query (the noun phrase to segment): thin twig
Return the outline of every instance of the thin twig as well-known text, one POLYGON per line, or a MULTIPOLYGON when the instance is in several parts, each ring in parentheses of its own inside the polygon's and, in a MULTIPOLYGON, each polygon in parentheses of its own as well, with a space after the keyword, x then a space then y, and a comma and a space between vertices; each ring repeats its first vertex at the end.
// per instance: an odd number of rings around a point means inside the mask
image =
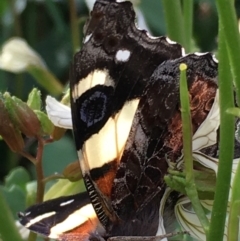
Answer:
POLYGON ((44 191, 44 186, 45 186, 43 181, 44 179, 42 163, 42 159, 43 153, 44 142, 43 140, 39 138, 38 143, 38 147, 36 159, 37 160, 36 164, 37 182, 37 193, 36 202, 39 203, 43 201, 44 191))

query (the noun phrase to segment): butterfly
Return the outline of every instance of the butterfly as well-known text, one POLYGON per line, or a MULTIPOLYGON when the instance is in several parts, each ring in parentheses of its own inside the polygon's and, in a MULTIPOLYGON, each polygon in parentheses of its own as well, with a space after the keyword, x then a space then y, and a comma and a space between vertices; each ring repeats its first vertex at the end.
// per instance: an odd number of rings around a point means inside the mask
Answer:
MULTIPOLYGON (((84 43, 81 50, 75 55, 70 71, 70 88, 73 131, 81 169, 87 192, 71 196, 51 200, 32 206, 24 212, 19 214, 21 224, 33 231, 54 239, 65 241, 112 240, 116 237, 121 237, 132 240, 132 237, 151 237, 165 229, 160 209, 169 204, 161 202, 166 191, 164 177, 167 173, 169 161, 177 163, 181 155, 182 145, 182 126, 179 93, 180 64, 184 62, 187 66, 187 77, 192 117, 193 135, 207 117, 212 107, 218 87, 217 82, 217 69, 218 65, 211 53, 185 55, 182 46, 164 37, 151 37, 147 31, 138 29, 135 24, 135 14, 131 3, 112 0, 97 0, 84 29, 84 43)), ((178 194, 174 193, 172 206, 178 194)))

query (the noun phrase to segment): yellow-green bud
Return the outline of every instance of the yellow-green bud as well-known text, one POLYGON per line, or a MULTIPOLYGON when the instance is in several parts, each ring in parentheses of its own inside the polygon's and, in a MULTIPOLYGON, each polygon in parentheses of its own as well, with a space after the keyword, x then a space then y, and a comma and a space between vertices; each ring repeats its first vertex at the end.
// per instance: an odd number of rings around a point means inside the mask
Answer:
POLYGON ((42 134, 44 134, 51 135, 54 129, 54 126, 52 122, 51 122, 46 114, 38 110, 36 110, 34 111, 37 116, 39 120, 40 121, 42 134))
POLYGON ((82 175, 80 167, 79 161, 75 161, 77 162, 70 163, 67 167, 66 166, 63 172, 64 177, 65 177, 71 181, 73 182, 76 181, 80 180, 82 177, 82 175))
POLYGON ((41 110, 41 104, 42 106, 41 97, 41 93, 38 89, 34 88, 33 89, 28 96, 27 105, 33 110, 41 110))
POLYGON ((57 141, 60 140, 65 133, 66 131, 66 129, 55 126, 54 125, 54 129, 51 135, 53 139, 53 140, 57 141))

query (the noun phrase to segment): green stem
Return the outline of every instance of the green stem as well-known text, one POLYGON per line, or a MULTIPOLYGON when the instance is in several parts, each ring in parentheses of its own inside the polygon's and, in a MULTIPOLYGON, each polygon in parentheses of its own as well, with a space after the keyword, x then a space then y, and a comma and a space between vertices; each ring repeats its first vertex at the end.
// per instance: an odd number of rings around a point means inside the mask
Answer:
POLYGON ((187 82, 186 77, 186 71, 187 67, 185 64, 181 64, 180 67, 180 90, 181 110, 182 120, 183 140, 183 148, 184 162, 186 174, 186 182, 190 182, 194 179, 193 170, 192 149, 192 126, 190 110, 189 99, 187 82))
MULTIPOLYGON (((232 82, 231 81, 232 77, 231 75, 227 49, 226 46, 226 41, 223 24, 222 20, 220 20, 219 27, 219 86, 220 108, 220 144, 219 148, 220 152, 219 157, 219 161, 217 177, 216 188, 213 207, 212 211, 209 234, 206 241, 222 241, 223 239, 225 223, 228 201, 229 190, 231 178, 232 165, 234 146, 234 116, 227 113, 226 110, 229 108, 234 106, 232 82)), ((228 8, 226 5, 222 8, 228 8)))
POLYGON ((56 5, 56 2, 51 0, 46 0, 45 3, 47 8, 49 12, 49 16, 51 17, 54 24, 58 32, 59 31, 61 33, 65 33, 67 27, 64 20, 63 21, 64 17, 62 15, 61 10, 60 12, 56 5))
POLYGON ((43 179, 45 180, 43 180, 44 184, 45 184, 50 181, 54 180, 63 179, 66 177, 62 174, 56 173, 58 174, 54 174, 49 176, 43 179))
POLYGON ((193 21, 193 0, 184 0, 183 3, 183 18, 185 34, 185 48, 187 53, 191 51, 191 41, 192 37, 193 21))
POLYGON ((57 96, 55 95, 60 95, 63 91, 63 86, 60 82, 49 70, 42 68, 34 66, 29 66, 28 68, 28 72, 35 78, 38 83, 42 86, 51 94, 57 96))
POLYGON ((73 0, 68 0, 69 4, 70 21, 71 27, 72 43, 73 49, 73 53, 77 53, 75 52, 78 51, 80 47, 80 40, 78 20, 76 10, 75 1, 73 0))
POLYGON ((239 228, 240 202, 240 190, 239 186, 240 180, 240 165, 238 162, 238 165, 236 173, 233 181, 232 190, 232 194, 231 198, 230 209, 228 225, 228 240, 231 241, 238 241, 239 228))
POLYGON ((12 0, 9 1, 9 3, 12 16, 13 14, 14 22, 14 28, 15 32, 14 35, 17 36, 21 37, 22 35, 22 30, 20 18, 19 14, 17 13, 15 5, 16 5, 16 1, 12 0))
POLYGON ((44 189, 45 183, 43 182, 44 178, 43 171, 42 163, 42 159, 43 153, 44 143, 42 139, 39 139, 38 142, 38 147, 36 159, 36 164, 37 182, 37 196, 36 201, 37 203, 41 203, 43 200, 44 193, 44 189))
POLYGON ((184 36, 183 19, 182 13, 181 2, 178 0, 162 0, 164 12, 166 23, 168 37, 172 40, 176 41, 183 45, 185 48, 186 44, 184 36))
POLYGON ((28 241, 36 241, 37 238, 37 234, 32 232, 31 231, 28 237, 28 241))
POLYGON ((180 64, 180 89, 181 111, 182 118, 183 140, 183 151, 185 168, 186 176, 186 186, 185 188, 187 195, 191 201, 193 208, 197 215, 206 233, 208 233, 209 223, 199 199, 194 176, 193 168, 192 147, 192 126, 190 110, 188 90, 187 82, 186 77, 186 72, 187 66, 184 64, 180 64))
POLYGON ((0 190, 0 228, 1 240, 12 241, 22 241, 21 237, 15 224, 15 222, 10 210, 0 190))
MULTIPOLYGON (((37 177, 37 192, 36 203, 40 203, 43 202, 44 192, 45 182, 43 181, 44 179, 42 163, 43 150, 44 146, 44 141, 41 139, 39 139, 38 142, 38 147, 35 164, 36 171, 37 177)), ((37 235, 34 233, 30 232, 29 236, 28 237, 28 241, 34 241, 37 239, 37 235)))
POLYGON ((227 45, 227 50, 229 54, 229 60, 231 64, 232 77, 236 86, 236 88, 238 103, 240 103, 240 70, 239 66, 240 60, 240 54, 236 54, 236 53, 240 53, 240 42, 237 17, 234 6, 234 1, 228 0, 216 0, 217 9, 218 9, 220 29, 222 30, 222 34, 226 40, 225 44, 227 45))

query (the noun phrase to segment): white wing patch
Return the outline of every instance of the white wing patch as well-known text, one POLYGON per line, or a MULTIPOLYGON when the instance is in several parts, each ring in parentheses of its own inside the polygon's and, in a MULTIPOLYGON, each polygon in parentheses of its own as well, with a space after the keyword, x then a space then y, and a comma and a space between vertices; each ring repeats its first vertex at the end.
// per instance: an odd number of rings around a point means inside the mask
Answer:
POLYGON ((110 118, 99 132, 99 133, 95 134, 84 143, 82 150, 83 154, 83 158, 85 159, 85 163, 88 163, 88 168, 92 169, 93 168, 97 168, 102 166, 110 161, 113 161, 116 157, 120 158, 124 149, 131 128, 135 113, 138 107, 139 99, 135 99, 126 103, 123 107, 119 112, 114 118, 110 118))
POLYGON ((75 85, 72 92, 72 96, 74 100, 78 99, 83 93, 92 88, 95 86, 100 85, 111 86, 113 85, 113 81, 110 77, 108 72, 105 68, 104 70, 97 69, 92 72, 89 73, 88 76, 82 79, 76 84, 75 85))
POLYGON ((40 215, 35 218, 30 220, 25 226, 27 228, 34 224, 39 222, 44 219, 54 215, 57 213, 54 211, 52 212, 45 213, 41 215, 40 215))
POLYGON ((93 208, 92 204, 87 204, 87 205, 81 208, 70 215, 62 222, 58 224, 51 228, 49 237, 55 239, 57 239, 59 236, 60 235, 67 231, 71 230, 79 226, 85 222, 90 220, 91 218, 95 218, 96 216, 96 214, 93 208))

